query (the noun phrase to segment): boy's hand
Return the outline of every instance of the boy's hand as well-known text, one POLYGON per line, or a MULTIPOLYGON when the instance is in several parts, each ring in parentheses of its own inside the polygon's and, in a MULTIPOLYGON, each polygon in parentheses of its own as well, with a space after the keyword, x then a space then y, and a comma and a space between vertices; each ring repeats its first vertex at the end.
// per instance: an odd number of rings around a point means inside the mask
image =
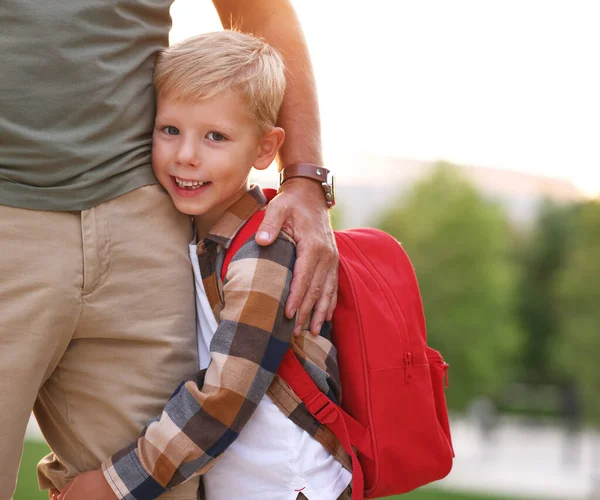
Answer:
POLYGON ((331 320, 337 299, 338 273, 338 254, 321 186, 315 181, 294 177, 283 184, 279 193, 268 205, 266 215, 256 235, 256 242, 262 246, 272 243, 282 228, 297 242, 297 261, 294 268, 290 294, 286 304, 286 316, 291 319, 298 312, 295 333, 299 334, 301 328, 307 323, 314 306, 314 311, 310 324, 310 329, 313 334, 318 335, 324 320, 331 320))
POLYGON ((65 486, 58 496, 56 500, 115 500, 117 497, 106 480, 101 470, 94 470, 77 475, 74 479, 65 486))

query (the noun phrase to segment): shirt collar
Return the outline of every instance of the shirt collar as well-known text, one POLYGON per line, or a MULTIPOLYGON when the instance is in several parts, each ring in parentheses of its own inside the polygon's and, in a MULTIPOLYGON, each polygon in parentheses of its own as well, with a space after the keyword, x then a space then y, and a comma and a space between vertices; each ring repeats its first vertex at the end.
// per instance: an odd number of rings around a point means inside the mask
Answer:
POLYGON ((211 228, 205 238, 205 240, 211 240, 227 248, 229 247, 233 239, 246 222, 259 210, 267 204, 267 199, 259 185, 252 185, 245 194, 232 205, 227 210, 211 228))

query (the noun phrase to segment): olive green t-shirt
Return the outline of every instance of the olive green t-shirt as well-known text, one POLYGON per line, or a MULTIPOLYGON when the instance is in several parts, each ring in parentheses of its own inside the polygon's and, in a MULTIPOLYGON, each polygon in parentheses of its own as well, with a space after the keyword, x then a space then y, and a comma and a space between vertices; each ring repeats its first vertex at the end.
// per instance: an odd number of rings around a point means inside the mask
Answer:
POLYGON ((150 81, 156 52, 167 46, 171 21, 169 10, 172 0, 1 0, 0 5, 0 204, 39 210, 80 210, 89 208, 144 185, 156 183, 151 168, 151 137, 154 115, 154 95, 150 81))

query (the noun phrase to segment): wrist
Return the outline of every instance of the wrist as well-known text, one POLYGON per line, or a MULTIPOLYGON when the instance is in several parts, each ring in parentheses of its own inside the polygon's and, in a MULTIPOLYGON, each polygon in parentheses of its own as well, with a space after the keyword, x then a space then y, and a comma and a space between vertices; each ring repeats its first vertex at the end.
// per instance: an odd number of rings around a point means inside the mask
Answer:
POLYGON ((326 211, 327 207, 323 195, 321 185, 313 180, 298 177, 298 178, 289 179, 283 184, 279 186, 278 192, 283 192, 292 196, 294 200, 293 204, 297 204, 308 203, 312 206, 319 207, 326 211))

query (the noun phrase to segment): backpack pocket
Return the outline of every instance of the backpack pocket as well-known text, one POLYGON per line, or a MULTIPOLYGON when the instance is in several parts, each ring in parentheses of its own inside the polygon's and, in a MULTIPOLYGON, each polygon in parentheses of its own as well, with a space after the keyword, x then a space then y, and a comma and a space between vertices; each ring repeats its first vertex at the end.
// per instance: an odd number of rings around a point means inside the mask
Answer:
POLYGON ((435 406, 438 420, 447 439, 452 452, 452 456, 455 456, 451 437, 448 412, 445 395, 445 389, 447 386, 447 372, 449 365, 443 359, 439 352, 427 346, 426 351, 427 358, 430 370, 435 406))

